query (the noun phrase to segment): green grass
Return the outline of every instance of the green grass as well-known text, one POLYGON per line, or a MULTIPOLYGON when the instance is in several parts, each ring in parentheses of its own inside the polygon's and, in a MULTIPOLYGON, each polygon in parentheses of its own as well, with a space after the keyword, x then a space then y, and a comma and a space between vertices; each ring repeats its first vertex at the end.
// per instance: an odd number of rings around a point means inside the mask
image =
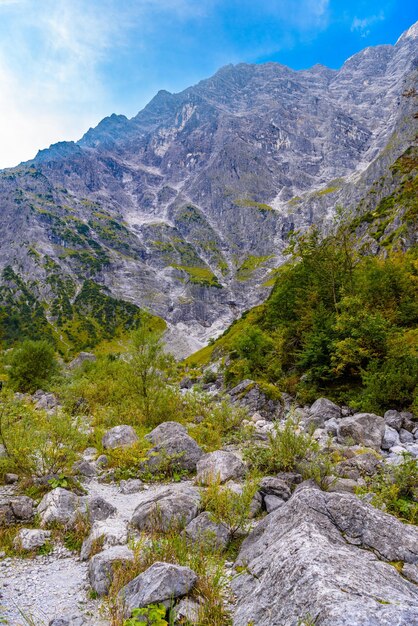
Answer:
POLYGON ((254 271, 260 267, 270 259, 273 258, 273 255, 260 256, 250 255, 241 265, 238 269, 236 275, 237 280, 244 282, 244 281, 250 280, 254 272, 254 271))
POLYGON ((217 278, 213 273, 208 267, 197 267, 174 264, 171 265, 176 269, 184 272, 188 275, 190 282, 204 286, 207 286, 220 288, 222 287, 217 278))

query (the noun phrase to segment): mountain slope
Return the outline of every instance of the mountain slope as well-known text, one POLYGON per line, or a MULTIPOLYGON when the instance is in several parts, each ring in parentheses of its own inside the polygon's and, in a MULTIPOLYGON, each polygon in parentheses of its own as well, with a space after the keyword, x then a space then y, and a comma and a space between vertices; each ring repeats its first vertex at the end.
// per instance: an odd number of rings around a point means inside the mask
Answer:
MULTIPOLYGON (((262 301, 269 293, 268 270, 282 263, 288 232, 315 224, 327 231, 338 204, 354 209, 373 184, 387 173, 388 166, 413 144, 416 133, 414 85, 417 77, 417 29, 415 24, 394 46, 370 47, 350 58, 338 72, 321 66, 297 72, 278 64, 226 66, 211 78, 176 95, 162 91, 132 120, 114 114, 86 133, 78 143, 63 142, 41 151, 34 160, 0 173, 0 225, 4 239, 0 252, 0 269, 14 273, 52 325, 57 323, 65 292, 70 310, 88 280, 102 287, 107 295, 147 309, 167 320, 171 329, 169 339, 179 354, 188 353, 225 328, 242 311, 262 301)), ((22 293, 15 283, 14 292, 22 293)))

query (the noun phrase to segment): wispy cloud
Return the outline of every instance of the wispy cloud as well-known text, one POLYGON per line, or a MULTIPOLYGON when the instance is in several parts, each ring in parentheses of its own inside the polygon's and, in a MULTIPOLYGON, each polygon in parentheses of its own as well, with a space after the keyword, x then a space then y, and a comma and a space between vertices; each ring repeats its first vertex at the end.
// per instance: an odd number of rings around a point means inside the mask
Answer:
POLYGON ((251 0, 92 0, 0 0, 0 167, 10 166, 34 156, 37 150, 59 140, 79 138, 89 127, 111 112, 126 112, 140 106, 151 95, 150 91, 163 86, 161 76, 170 78, 173 67, 172 56, 177 59, 176 76, 181 76, 185 84, 227 62, 242 60, 254 60, 262 55, 293 44, 299 36, 305 38, 326 27, 329 16, 329 0, 265 0, 258 4, 251 0), (135 86, 131 103, 125 105, 127 87, 131 81, 135 86), (181 63, 194 59, 192 79, 181 63), (230 29, 242 34, 234 40, 230 29), (126 91, 119 94, 121 84, 126 91))
POLYGON ((385 20, 385 15, 383 11, 382 11, 377 14, 368 16, 364 18, 354 17, 351 26, 351 31, 359 33, 361 37, 365 37, 369 35, 371 30, 371 27, 378 22, 385 20))

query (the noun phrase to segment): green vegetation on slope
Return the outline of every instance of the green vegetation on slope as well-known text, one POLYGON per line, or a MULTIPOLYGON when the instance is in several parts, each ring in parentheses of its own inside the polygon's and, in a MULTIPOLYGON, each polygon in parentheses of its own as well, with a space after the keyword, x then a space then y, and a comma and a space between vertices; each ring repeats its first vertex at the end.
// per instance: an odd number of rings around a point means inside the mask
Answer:
POLYGON ((318 232, 313 231, 293 243, 293 260, 281 268, 271 295, 265 304, 251 311, 235 324, 214 344, 189 358, 189 363, 202 363, 215 356, 230 355, 225 377, 231 384, 248 377, 273 383, 307 401, 314 399, 320 393, 368 410, 380 411, 393 406, 418 405, 418 251, 416 247, 406 252, 392 252, 384 258, 378 256, 360 257, 355 249, 354 238, 348 228, 340 228, 337 233, 321 241, 318 232))

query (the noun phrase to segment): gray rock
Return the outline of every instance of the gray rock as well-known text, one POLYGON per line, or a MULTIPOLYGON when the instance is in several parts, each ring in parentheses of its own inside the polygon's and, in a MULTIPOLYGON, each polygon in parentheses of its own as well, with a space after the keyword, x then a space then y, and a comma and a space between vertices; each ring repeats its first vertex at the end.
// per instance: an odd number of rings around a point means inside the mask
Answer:
POLYGON ((197 624, 199 620, 199 615, 201 607, 199 603, 188 597, 186 597, 181 599, 179 603, 175 607, 174 611, 176 619, 180 623, 185 623, 189 625, 197 624))
POLYGON ((196 481, 200 484, 209 484, 211 480, 220 480, 221 483, 231 480, 244 477, 246 470, 246 465, 234 453, 222 450, 218 450, 204 455, 198 463, 196 481))
POLYGON ((164 443, 172 439, 184 435, 188 435, 186 427, 179 423, 174 421, 168 421, 162 423, 155 428, 149 433, 144 437, 154 444, 164 443))
POLYGON ((381 464, 381 460, 373 453, 369 452, 356 455, 351 458, 338 463, 335 470, 339 476, 346 478, 350 478, 354 480, 367 476, 372 476, 381 464))
POLYGON ((404 576, 409 580, 418 585, 418 564, 412 564, 408 563, 403 565, 401 572, 403 576, 404 576))
POLYGON ((289 499, 291 495, 291 491, 287 483, 279 478, 273 477, 265 477, 260 480, 259 486, 259 490, 264 496, 269 495, 273 495, 285 501, 289 499))
POLYGON ((83 362, 88 361, 92 362, 96 361, 96 357, 93 353, 85 352, 80 352, 78 356, 73 359, 68 365, 68 369, 72 370, 78 368, 83 362))
POLYGON ((21 529, 16 536, 14 540, 14 544, 15 548, 27 551, 31 551, 43 546, 49 540, 52 532, 38 529, 21 529))
POLYGON ((128 447, 134 444, 138 441, 138 437, 135 431, 132 426, 126 425, 120 425, 112 428, 103 435, 102 442, 104 449, 114 449, 120 447, 128 447))
POLYGON ((105 520, 116 513, 117 509, 101 497, 99 496, 92 497, 88 496, 80 498, 78 507, 82 514, 86 514, 90 522, 101 521, 105 520))
POLYGON ((144 488, 144 484, 142 480, 138 479, 129 479, 125 480, 120 480, 120 489, 121 493, 127 495, 139 492, 144 488))
POLYGON ((147 606, 150 604, 156 604, 174 600, 184 596, 192 590, 197 581, 197 576, 195 572, 189 568, 168 563, 156 562, 144 572, 135 578, 122 589, 119 595, 124 603, 125 609, 125 613, 128 617, 134 608, 139 608, 147 606))
POLYGON ((85 460, 81 460, 76 462, 73 466, 73 470, 75 473, 85 477, 92 477, 98 473, 94 464, 85 460))
POLYGON ((157 528, 166 531, 173 527, 184 527, 193 519, 197 516, 199 510, 200 498, 199 491, 194 487, 177 485, 170 487, 156 494, 151 493, 148 498, 144 500, 138 505, 133 514, 131 521, 132 525, 139 530, 152 530, 157 528))
POLYGON ((406 451, 413 456, 413 457, 418 458, 418 443, 408 444, 410 443, 406 444, 405 445, 406 451))
POLYGON ((89 565, 89 577, 90 583, 94 591, 100 596, 107 595, 113 580, 113 571, 115 564, 126 562, 133 561, 134 557, 134 552, 125 546, 114 546, 93 556, 90 560, 89 565))
POLYGON ((0 497, 0 527, 22 522, 27 522, 32 520, 34 516, 34 508, 35 502, 30 498, 26 496, 13 496, 9 497, 5 496, 6 497, 0 497))
POLYGON ((11 473, 5 473, 4 477, 4 481, 6 485, 14 484, 19 481, 19 477, 17 474, 11 473))
POLYGON ((296 472, 279 472, 276 477, 285 482, 288 486, 291 489, 299 484, 303 481, 303 479, 302 475, 296 472))
POLYGON ((390 410, 385 412, 384 416, 384 420, 387 425, 392 428, 399 432, 400 428, 401 428, 403 419, 401 414, 398 411, 394 410, 390 410))
POLYGON ((326 421, 333 419, 338 419, 342 417, 341 408, 331 401, 326 398, 320 398, 314 402, 310 409, 308 423, 312 423, 319 427, 323 427, 326 421))
POLYGON ((414 437, 412 433, 407 430, 403 428, 401 428, 399 432, 399 437, 400 441, 402 444, 409 443, 414 443, 414 437))
POLYGON ((381 448, 385 450, 388 450, 394 446, 399 445, 400 440, 399 433, 395 429, 391 427, 386 424, 383 438, 381 448))
POLYGON ((327 489, 328 492, 335 492, 354 493, 357 487, 359 487, 359 483, 353 479, 347 478, 339 478, 331 477, 327 489))
POLYGON ((80 498, 75 494, 63 488, 57 487, 45 495, 42 499, 37 508, 37 512, 39 516, 41 524, 44 527, 52 523, 67 524, 72 520, 79 506, 80 498))
POLYGON ((127 522, 117 518, 94 522, 89 535, 83 542, 80 554, 80 560, 84 561, 90 557, 92 549, 95 543, 100 540, 102 544, 101 549, 103 550, 116 545, 123 545, 127 543, 128 539, 128 535, 127 522))
POLYGON ((267 512, 268 513, 270 513, 283 505, 285 501, 282 499, 274 495, 270 494, 269 494, 265 496, 264 497, 264 505, 267 512))
POLYGON ((231 538, 228 528, 222 524, 217 523, 213 520, 208 512, 203 512, 195 518, 186 526, 185 531, 186 537, 194 542, 204 543, 215 548, 224 549, 228 544, 231 538))
POLYGON ((98 456, 95 463, 97 468, 101 469, 107 467, 109 463, 108 457, 104 454, 98 456))
POLYGON ((195 471, 197 463, 204 453, 193 438, 189 436, 184 426, 176 422, 165 422, 158 426, 145 437, 156 445, 148 452, 148 460, 144 466, 151 471, 158 471, 160 465, 170 459, 172 465, 180 469, 188 471, 195 471))
POLYGON ((90 462, 95 460, 98 454, 98 450, 94 447, 88 447, 83 451, 82 456, 85 461, 90 461, 90 462))
POLYGON ((383 418, 374 414, 368 413, 361 413, 343 418, 339 421, 338 436, 339 443, 345 443, 347 439, 352 439, 355 443, 378 450, 380 449, 385 430, 385 424, 383 418))
POLYGON ((349 494, 323 492, 316 488, 303 485, 298 487, 291 499, 261 521, 244 542, 236 563, 245 566, 245 570, 231 582, 237 599, 233 622, 234 626, 247 626, 250 622, 262 626, 293 626, 309 617, 319 626, 413 625, 418 623, 418 595, 415 586, 404 579, 388 561, 401 561, 412 563, 417 562, 418 529, 378 510, 349 494), (379 561, 377 554, 386 560, 379 561))
POLYGON ((338 422, 336 418, 332 418, 327 420, 324 422, 324 427, 325 431, 328 435, 337 436, 338 430, 338 422))

